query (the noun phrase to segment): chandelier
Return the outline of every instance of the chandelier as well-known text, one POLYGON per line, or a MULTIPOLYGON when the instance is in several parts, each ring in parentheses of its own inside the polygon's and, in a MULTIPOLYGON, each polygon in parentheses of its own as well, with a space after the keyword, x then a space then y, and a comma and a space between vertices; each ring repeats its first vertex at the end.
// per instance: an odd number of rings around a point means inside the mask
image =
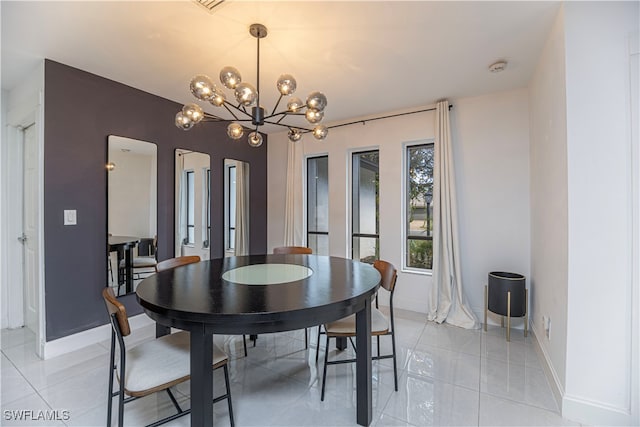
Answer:
POLYGON ((203 121, 228 122, 227 133, 230 138, 237 140, 243 137, 245 129, 244 123, 253 131, 248 134, 248 143, 254 147, 262 146, 263 138, 259 130, 260 126, 267 124, 288 128, 288 139, 297 143, 305 133, 311 133, 317 140, 324 140, 328 134, 328 128, 320 123, 324 116, 324 110, 327 104, 327 98, 322 92, 316 91, 310 93, 304 103, 300 98, 291 97, 286 104, 286 109, 278 111, 282 98, 294 94, 297 84, 295 78, 289 74, 282 74, 275 83, 280 95, 272 111, 268 113, 260 103, 260 39, 267 37, 267 28, 261 24, 252 24, 248 31, 257 41, 257 88, 243 81, 239 72, 235 67, 227 66, 220 71, 220 82, 228 89, 233 90, 237 104, 228 101, 225 92, 220 88, 206 75, 197 75, 190 82, 190 91, 198 100, 208 102, 216 107, 223 107, 234 119, 227 119, 205 112, 197 103, 185 104, 181 111, 176 114, 175 121, 176 126, 186 131, 203 121), (290 116, 304 116, 309 124, 316 126, 312 127, 285 124, 281 121, 290 116))

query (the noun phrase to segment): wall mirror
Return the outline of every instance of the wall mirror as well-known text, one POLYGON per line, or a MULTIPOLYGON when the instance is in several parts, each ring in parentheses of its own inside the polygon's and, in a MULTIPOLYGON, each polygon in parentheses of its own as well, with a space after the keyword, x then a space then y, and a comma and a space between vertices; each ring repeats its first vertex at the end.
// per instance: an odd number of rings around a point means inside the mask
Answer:
POLYGON ((224 250, 225 256, 237 256, 249 254, 249 218, 250 213, 249 200, 249 163, 232 159, 225 159, 224 164, 224 195, 225 201, 224 224, 224 250))
POLYGON ((197 255, 204 259, 210 259, 210 226, 211 222, 210 208, 211 204, 210 189, 210 155, 183 149, 176 149, 175 156, 175 256, 197 255))
POLYGON ((117 296, 133 292, 137 283, 143 278, 155 271, 157 240, 157 146, 153 143, 117 136, 111 134, 108 138, 107 188, 108 224, 107 249, 107 286, 112 286, 117 296))

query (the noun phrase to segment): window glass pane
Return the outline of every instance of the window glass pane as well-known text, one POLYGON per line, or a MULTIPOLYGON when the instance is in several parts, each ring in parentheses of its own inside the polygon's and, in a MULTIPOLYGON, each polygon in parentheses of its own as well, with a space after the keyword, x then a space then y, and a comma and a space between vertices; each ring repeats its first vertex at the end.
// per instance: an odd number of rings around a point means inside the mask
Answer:
POLYGON ((328 156, 307 158, 307 246, 311 248, 314 254, 323 255, 329 255, 328 241, 329 205, 328 180, 328 156))
POLYGON ((407 221, 406 227, 407 241, 406 250, 407 248, 406 259, 407 267, 428 269, 432 269, 432 256, 433 252, 432 243, 433 221, 433 178, 434 144, 429 144, 420 145, 407 147, 407 193, 406 197, 407 203, 406 209, 407 221))
POLYGON ((372 234, 378 234, 378 198, 379 176, 379 154, 377 150, 372 152, 358 153, 353 155, 353 222, 353 233, 372 234))
POLYGON ((363 237, 353 237, 353 259, 372 264, 376 259, 379 259, 379 238, 363 237))
POLYGON ((329 255, 329 243, 328 234, 308 234, 308 240, 307 245, 312 249, 314 254, 321 255, 329 255))
POLYGON ((432 240, 428 240, 408 239, 407 244, 408 246, 407 267, 426 269, 432 269, 433 253, 432 240))
POLYGON ((308 215, 307 224, 307 230, 317 232, 328 232, 329 199, 328 194, 328 155, 323 157, 309 158, 307 162, 307 211, 308 215))

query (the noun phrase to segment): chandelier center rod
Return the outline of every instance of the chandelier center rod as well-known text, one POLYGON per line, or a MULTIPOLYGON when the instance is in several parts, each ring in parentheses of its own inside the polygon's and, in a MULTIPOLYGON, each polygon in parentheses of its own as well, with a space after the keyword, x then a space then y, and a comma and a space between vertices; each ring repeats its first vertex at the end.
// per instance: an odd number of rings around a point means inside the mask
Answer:
POLYGON ((257 57, 256 64, 257 72, 256 70, 257 82, 257 105, 260 109, 260 39, 265 38, 268 33, 266 26, 258 23, 254 23, 249 27, 249 32, 252 36, 256 38, 257 44, 257 57))

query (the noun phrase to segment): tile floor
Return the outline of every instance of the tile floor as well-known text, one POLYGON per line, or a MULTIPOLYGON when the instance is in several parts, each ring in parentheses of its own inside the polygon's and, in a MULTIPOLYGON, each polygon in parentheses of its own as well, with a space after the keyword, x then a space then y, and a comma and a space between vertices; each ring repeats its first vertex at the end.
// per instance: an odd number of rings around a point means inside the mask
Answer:
MULTIPOLYGON (((578 425, 561 417, 538 359, 532 337, 524 338, 520 331, 513 331, 511 343, 506 343, 502 328, 494 327, 486 332, 430 323, 417 313, 398 311, 396 317, 397 332, 399 391, 394 392, 392 360, 373 362, 373 426, 493 426, 497 425, 540 426, 578 425)), ((314 379, 316 374, 315 356, 315 350, 305 351, 302 331, 260 335, 256 347, 249 347, 249 357, 243 358, 240 340, 232 340, 230 374, 236 426, 355 426, 355 364, 329 366, 325 401, 320 403, 320 387, 314 379)), ((1 331, 1 425, 32 425, 103 426, 106 421, 106 392, 108 377, 109 342, 104 342, 46 361, 39 360, 33 353, 34 337, 24 329, 1 331), (8 419, 13 410, 58 410, 61 421, 18 421, 8 419)), ((164 393, 146 397, 125 406, 125 425, 135 426, 147 424, 174 411, 169 399, 164 393)), ((226 402, 214 404, 214 425, 229 426, 226 402)), ((176 397, 183 407, 189 407, 189 383, 177 387, 176 397)), ((154 328, 149 327, 136 331, 129 344, 154 337, 154 328)), ((188 426, 190 418, 186 416, 166 425, 188 426)), ((214 376, 215 387, 224 387, 220 369, 214 376)), ((334 345, 329 357, 347 357, 350 350, 337 354, 334 345)), ((391 348, 388 339, 383 338, 382 348, 391 348)), ((322 362, 316 366, 321 377, 322 362)), ((323 343, 320 356, 323 361, 323 343)))

